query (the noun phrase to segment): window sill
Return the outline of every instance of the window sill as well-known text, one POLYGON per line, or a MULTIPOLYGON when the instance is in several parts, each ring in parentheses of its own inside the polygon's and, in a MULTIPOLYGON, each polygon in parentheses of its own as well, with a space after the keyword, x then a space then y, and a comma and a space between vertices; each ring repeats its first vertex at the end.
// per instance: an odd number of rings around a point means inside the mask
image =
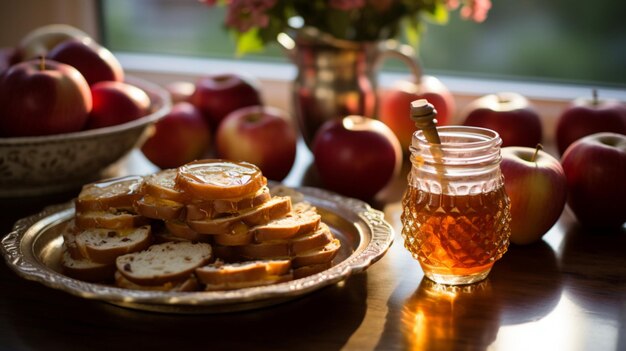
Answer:
MULTIPOLYGON (((157 55, 116 52, 115 54, 128 74, 149 80, 160 85, 165 85, 175 81, 195 81, 200 75, 230 72, 236 72, 254 77, 259 80, 262 86, 262 93, 266 103, 290 111, 289 87, 296 74, 295 66, 291 65, 234 59, 228 60, 191 57, 157 55)), ((544 141, 552 141, 557 118, 570 101, 576 98, 591 95, 590 91, 593 87, 510 81, 502 81, 464 78, 438 75, 438 77, 454 95, 457 106, 457 114, 471 101, 483 95, 496 92, 509 91, 520 93, 528 98, 541 115, 544 123, 544 141)), ((379 74, 379 88, 384 89, 389 87, 397 80, 406 78, 408 74, 385 72, 379 74)), ((624 89, 607 89, 599 88, 598 92, 602 98, 622 100, 626 93, 624 89)), ((460 122, 455 119, 453 123, 460 122)))

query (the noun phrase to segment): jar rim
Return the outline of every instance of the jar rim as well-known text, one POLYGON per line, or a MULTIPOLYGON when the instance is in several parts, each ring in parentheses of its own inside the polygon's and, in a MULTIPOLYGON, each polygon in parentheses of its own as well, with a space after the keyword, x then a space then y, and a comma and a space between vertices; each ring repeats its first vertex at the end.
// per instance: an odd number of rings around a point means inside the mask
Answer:
MULTIPOLYGON (((491 145, 495 142, 499 144, 501 143, 500 135, 496 131, 486 128, 471 126, 436 126, 437 130, 441 138, 443 147, 450 146, 457 148, 478 148, 491 145), (469 138, 475 138, 475 140, 467 141, 461 141, 452 143, 446 142, 446 138, 451 136, 455 136, 469 138)), ((434 145, 427 141, 422 130, 417 130, 413 135, 412 145, 418 143, 424 145, 434 145)))

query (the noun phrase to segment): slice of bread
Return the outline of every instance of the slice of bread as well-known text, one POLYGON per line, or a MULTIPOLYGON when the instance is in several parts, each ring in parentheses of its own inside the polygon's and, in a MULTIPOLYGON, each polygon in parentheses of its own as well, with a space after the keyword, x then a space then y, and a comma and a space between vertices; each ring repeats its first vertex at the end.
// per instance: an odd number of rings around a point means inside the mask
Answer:
POLYGON ((86 258, 78 258, 72 257, 68 251, 64 250, 61 261, 62 270, 65 275, 77 279, 90 282, 107 282, 112 280, 114 273, 116 269, 115 265, 111 263, 107 264, 99 263, 94 262, 86 258))
POLYGON ((255 226, 266 224, 272 220, 282 217, 291 211, 291 202, 289 197, 273 197, 273 198, 259 206, 242 212, 235 215, 206 220, 200 220, 188 221, 188 225, 197 232, 203 234, 237 234, 241 227, 241 222, 249 228, 255 226))
POLYGON ((232 228, 230 233, 222 234, 212 235, 215 243, 224 246, 237 246, 246 245, 252 243, 254 236, 249 230, 248 226, 244 222, 239 222, 234 224, 232 228))
POLYGON ((184 292, 195 291, 199 289, 199 285, 195 276, 191 274, 185 279, 178 281, 172 281, 164 283, 160 285, 143 285, 137 284, 129 280, 117 270, 114 274, 115 281, 115 285, 121 288, 136 290, 165 291, 173 291, 184 292))
POLYGON ((188 277, 195 269, 208 263, 212 257, 212 249, 210 244, 204 243, 182 241, 152 245, 145 250, 138 252, 124 255, 117 258, 116 263, 117 269, 125 278, 134 283, 142 285, 159 285, 188 277))
POLYGON ((262 242, 266 241, 287 239, 299 235, 314 231, 318 226, 321 221, 321 216, 317 213, 316 208, 305 202, 301 202, 294 205, 291 212, 280 218, 270 221, 269 223, 251 228, 253 234, 256 242, 262 242))
POLYGON ((121 255, 142 250, 149 246, 152 242, 151 227, 147 225, 137 228, 117 230, 96 228, 84 230, 75 235, 75 240, 76 244, 82 256, 98 263, 109 264, 115 262, 116 258, 121 255))
POLYGON ((183 203, 156 197, 146 194, 134 203, 134 209, 138 214, 148 218, 163 220, 174 220, 182 217, 185 206, 183 203))
MULTIPOLYGON (((211 236, 201 235, 196 233, 192 230, 193 235, 185 236, 175 234, 169 229, 167 225, 164 226, 160 225, 153 225, 153 231, 154 243, 174 242, 181 241, 194 241, 205 242, 209 243, 212 241, 211 236)), ((183 226, 186 223, 181 222, 183 226)))
POLYGON ((252 282, 261 280, 271 276, 280 276, 288 273, 290 269, 291 265, 289 260, 262 260, 237 263, 226 264, 222 262, 217 262, 213 264, 197 268, 195 272, 200 282, 204 284, 218 285, 230 283, 252 282))
POLYGON ((250 163, 229 161, 217 159, 207 159, 188 163, 178 168, 176 180, 176 186, 195 198, 202 200, 231 199, 245 197, 255 193, 260 189, 267 185, 267 180, 262 174, 258 167, 250 163))
POLYGON ((74 219, 77 227, 83 229, 97 228, 114 229, 121 229, 138 227, 149 223, 149 219, 145 217, 126 210, 111 209, 108 211, 99 211, 77 212, 74 219))
POLYGON ((250 195, 239 198, 227 199, 219 199, 208 201, 198 201, 190 200, 186 207, 186 220, 199 220, 215 218, 215 217, 226 214, 235 214, 245 210, 259 206, 271 199, 269 188, 264 186, 255 193, 250 195))
POLYGON ((253 243, 235 247, 235 251, 239 256, 246 260, 269 259, 280 259, 289 258, 292 256, 290 244, 287 240, 281 241, 273 241, 255 244, 253 243))
POLYGON ((268 276, 259 280, 255 281, 249 281, 229 283, 215 284, 206 284, 204 290, 207 291, 220 291, 241 289, 248 288, 257 287, 275 284, 290 281, 294 279, 293 275, 290 271, 289 273, 283 275, 277 276, 268 276))
POLYGON ((301 254, 307 251, 313 250, 324 247, 332 241, 334 237, 329 227, 326 223, 321 222, 318 227, 314 232, 298 236, 290 239, 291 249, 291 254, 296 255, 301 254))
POLYGON ((209 237, 205 235, 201 235, 189 227, 187 223, 179 220, 170 220, 163 222, 165 223, 165 227, 171 234, 175 236, 186 240, 195 241, 208 241, 209 237))
POLYGON ((63 238, 63 247, 69 254, 72 258, 77 259, 83 259, 84 257, 78 248, 76 241, 76 234, 80 231, 76 227, 72 219, 64 224, 61 234, 63 238))
POLYGON ((269 241, 258 243, 253 243, 234 248, 239 256, 246 259, 266 259, 289 258, 293 257, 297 255, 320 250, 333 241, 334 238, 328 226, 323 221, 315 231, 287 240, 281 240, 269 241))
POLYGON ((142 195, 149 195, 156 198, 168 200, 180 203, 184 203, 188 198, 184 192, 176 186, 177 169, 166 169, 145 177, 140 190, 142 195))
POLYGON ((107 211, 112 208, 117 209, 132 209, 134 203, 140 196, 139 189, 143 181, 143 177, 137 176, 127 176, 129 177, 116 178, 88 184, 83 187, 80 193, 75 201, 75 205, 77 212, 93 211, 107 211))
POLYGON ((332 241, 322 248, 308 251, 299 254, 292 258, 292 263, 295 268, 331 262, 338 253, 341 246, 341 242, 337 239, 333 239, 332 241))

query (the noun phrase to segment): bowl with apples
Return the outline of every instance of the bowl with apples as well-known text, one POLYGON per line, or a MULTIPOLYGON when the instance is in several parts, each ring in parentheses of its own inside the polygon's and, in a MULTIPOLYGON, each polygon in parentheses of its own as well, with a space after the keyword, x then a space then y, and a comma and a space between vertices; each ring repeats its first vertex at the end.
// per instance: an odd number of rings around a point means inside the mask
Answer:
POLYGON ((80 30, 64 25, 52 25, 39 28, 26 35, 13 51, 11 60, 0 66, 0 197, 37 196, 74 190, 86 183, 113 174, 114 166, 129 152, 144 141, 152 125, 168 113, 171 107, 170 96, 166 90, 152 83, 126 75, 119 62, 113 54, 80 30))
POLYGON ((101 127, 91 127, 72 132, 60 132, 52 134, 31 136, 0 136, 0 197, 34 196, 57 193, 78 189, 84 184, 103 177, 114 175, 115 166, 135 147, 141 145, 149 134, 152 125, 168 113, 171 106, 169 94, 161 88, 148 82, 131 77, 126 77, 125 82, 137 88, 147 96, 148 102, 140 116, 131 120, 119 123, 118 119, 113 117, 121 115, 115 109, 128 109, 132 108, 122 104, 112 107, 97 120, 107 120, 107 113, 111 114, 110 118, 113 124, 101 127))

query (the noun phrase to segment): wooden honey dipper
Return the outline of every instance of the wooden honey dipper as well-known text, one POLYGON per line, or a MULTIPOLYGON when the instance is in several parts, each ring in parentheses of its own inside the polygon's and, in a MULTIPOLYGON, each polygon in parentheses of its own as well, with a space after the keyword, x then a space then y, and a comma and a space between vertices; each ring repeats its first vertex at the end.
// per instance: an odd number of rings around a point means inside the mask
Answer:
POLYGON ((429 143, 434 144, 441 144, 441 142, 436 127, 437 119, 436 121, 437 112, 433 105, 429 103, 426 99, 419 99, 411 102, 410 118, 415 124, 416 128, 423 131, 423 133, 429 143))

